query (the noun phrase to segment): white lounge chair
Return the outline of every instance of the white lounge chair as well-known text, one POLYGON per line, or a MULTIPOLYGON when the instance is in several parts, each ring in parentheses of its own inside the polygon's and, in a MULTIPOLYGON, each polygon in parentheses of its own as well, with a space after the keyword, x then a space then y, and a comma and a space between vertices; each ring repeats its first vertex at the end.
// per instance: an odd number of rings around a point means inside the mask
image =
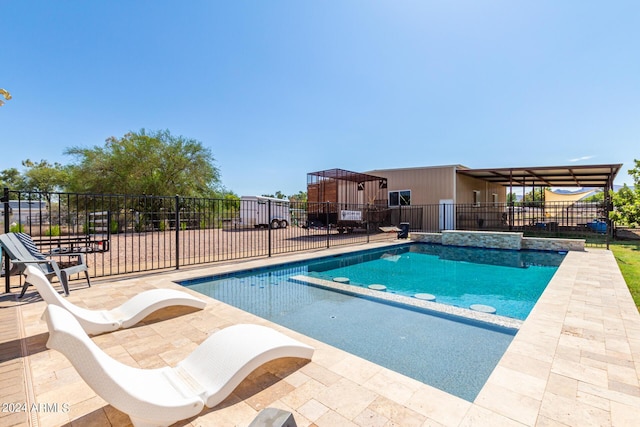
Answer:
POLYGON ((248 324, 235 325, 216 332, 199 345, 195 350, 174 368, 142 369, 126 365, 112 358, 101 350, 88 336, 70 313, 54 305, 49 305, 43 314, 49 329, 48 348, 57 350, 65 355, 86 383, 103 399, 117 409, 129 415, 134 426, 168 426, 180 420, 195 416, 206 406, 213 407, 225 399, 249 373, 268 361, 283 357, 296 357, 308 359, 312 357, 314 349, 268 327, 248 324))
POLYGON ((48 305, 57 305, 67 310, 76 318, 87 333, 95 335, 133 326, 150 314, 160 309, 172 306, 187 306, 202 309, 206 306, 206 302, 182 291, 169 289, 160 289, 148 290, 136 295, 118 307, 111 310, 91 310, 76 306, 61 296, 53 287, 42 271, 36 267, 29 265, 25 270, 26 279, 37 288, 40 295, 48 305))

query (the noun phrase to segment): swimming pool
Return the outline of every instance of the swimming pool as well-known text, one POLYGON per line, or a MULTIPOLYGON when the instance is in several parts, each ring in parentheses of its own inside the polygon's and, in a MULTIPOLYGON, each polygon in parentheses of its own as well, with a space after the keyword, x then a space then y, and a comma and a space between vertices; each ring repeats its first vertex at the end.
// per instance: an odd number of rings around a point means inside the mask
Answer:
POLYGON ((308 272, 309 276, 327 280, 349 280, 350 285, 365 287, 373 285, 384 285, 386 291, 412 297, 425 294, 435 297, 436 302, 463 308, 479 305, 495 308, 498 315, 524 320, 531 310, 560 265, 564 255, 554 252, 497 250, 422 244, 412 244, 389 250, 367 252, 356 256, 325 260, 311 264, 308 272))
MULTIPOLYGON (((314 273, 316 263, 342 268, 347 264, 355 265, 353 260, 379 257, 391 250, 401 251, 390 256, 401 255, 412 250, 425 249, 405 245, 383 251, 366 251, 355 255, 326 258, 310 263, 297 263, 181 282, 182 285, 339 348, 470 401, 474 399, 513 338, 516 330, 456 317, 438 315, 413 307, 401 307, 394 303, 384 303, 301 283, 289 278, 314 273)), ((455 256, 467 259, 469 251, 458 251, 455 256)), ((522 255, 508 260, 519 265, 523 260, 522 255)), ((489 256, 494 260, 500 256, 489 256)))

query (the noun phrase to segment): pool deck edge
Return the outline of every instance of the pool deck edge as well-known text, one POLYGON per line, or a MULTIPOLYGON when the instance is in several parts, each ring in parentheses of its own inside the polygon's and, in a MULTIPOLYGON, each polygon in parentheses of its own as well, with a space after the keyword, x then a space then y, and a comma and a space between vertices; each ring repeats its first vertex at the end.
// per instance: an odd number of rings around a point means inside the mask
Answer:
POLYGON ((631 421, 640 419, 640 317, 611 252, 597 249, 583 252, 570 252, 552 279, 473 404, 528 426, 558 423, 564 425, 633 425, 631 421))
POLYGON ((389 303, 418 309, 430 314, 450 318, 455 320, 477 322, 488 327, 494 327, 503 328, 514 333, 519 329, 523 322, 519 320, 459 307, 411 297, 353 285, 302 275, 297 275, 290 278, 293 281, 323 288, 378 301, 382 303, 389 303))

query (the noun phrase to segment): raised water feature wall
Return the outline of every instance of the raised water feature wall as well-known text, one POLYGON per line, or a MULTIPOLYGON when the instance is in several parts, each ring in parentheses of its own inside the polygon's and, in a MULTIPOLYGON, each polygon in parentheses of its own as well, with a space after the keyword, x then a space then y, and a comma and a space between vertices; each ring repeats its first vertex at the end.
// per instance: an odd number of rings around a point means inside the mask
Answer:
POLYGON ((523 233, 517 232, 462 231, 454 230, 446 230, 440 233, 432 233, 410 232, 410 239, 419 242, 441 244, 447 246, 477 247, 498 249, 521 250, 521 249, 532 250, 569 251, 584 251, 585 243, 585 239, 543 238, 524 237, 523 233))

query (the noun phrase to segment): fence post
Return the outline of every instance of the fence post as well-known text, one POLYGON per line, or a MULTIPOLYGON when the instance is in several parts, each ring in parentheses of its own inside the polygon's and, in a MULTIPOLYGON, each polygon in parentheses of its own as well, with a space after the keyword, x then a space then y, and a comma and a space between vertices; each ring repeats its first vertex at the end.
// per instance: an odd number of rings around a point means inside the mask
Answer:
POLYGON ((180 267, 180 205, 179 200, 180 202, 180 196, 176 194, 175 199, 175 231, 176 243, 175 247, 176 269, 177 271, 180 267))
POLYGON ((327 232, 326 235, 327 239, 326 246, 327 250, 330 246, 330 233, 329 212, 329 203, 331 202, 326 202, 324 203, 325 217, 325 223, 327 232))
MULTIPOLYGON (((9 220, 9 189, 5 186, 3 193, 2 199, 1 200, 3 204, 4 222, 4 232, 7 233, 10 231, 9 220)), ((3 256, 4 261, 5 283, 5 293, 10 293, 10 277, 9 272, 10 268, 10 264, 8 256, 3 256)))
POLYGON ((267 224, 268 232, 268 257, 272 257, 272 230, 271 217, 272 219, 271 212, 271 200, 267 200, 267 214, 268 212, 267 220, 268 226, 267 224))
POLYGON ((610 194, 607 190, 605 198, 606 209, 605 212, 606 217, 605 222, 607 228, 606 239, 606 249, 609 250, 610 248, 610 242, 612 237, 614 237, 614 221, 611 220, 610 215, 611 211, 613 211, 613 202, 610 194))
POLYGON ((366 229, 367 239, 367 243, 370 243, 370 226, 371 212, 370 205, 366 205, 365 210, 366 208, 366 229))

